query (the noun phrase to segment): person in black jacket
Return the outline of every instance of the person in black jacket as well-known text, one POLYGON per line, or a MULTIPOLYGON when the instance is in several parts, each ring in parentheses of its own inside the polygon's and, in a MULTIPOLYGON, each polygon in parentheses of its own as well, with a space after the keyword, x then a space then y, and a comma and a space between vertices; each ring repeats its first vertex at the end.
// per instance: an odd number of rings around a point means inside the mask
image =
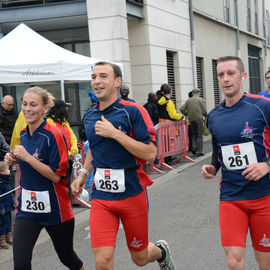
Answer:
POLYGON ((3 97, 2 102, 0 106, 0 131, 3 135, 5 139, 6 142, 10 145, 11 138, 14 126, 18 115, 17 114, 14 109, 14 100, 12 96, 8 95, 7 95, 3 97))
POLYGON ((158 124, 159 114, 157 104, 157 96, 154 92, 150 92, 148 95, 148 101, 144 106, 145 108, 148 112, 151 118, 154 125, 158 124))

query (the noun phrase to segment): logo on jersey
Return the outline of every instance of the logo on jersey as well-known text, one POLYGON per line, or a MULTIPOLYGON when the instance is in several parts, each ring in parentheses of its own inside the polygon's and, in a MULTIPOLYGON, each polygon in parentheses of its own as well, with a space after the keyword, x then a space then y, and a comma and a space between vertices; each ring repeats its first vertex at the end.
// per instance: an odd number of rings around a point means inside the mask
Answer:
POLYGON ((264 247, 270 247, 270 238, 267 238, 265 234, 264 235, 263 237, 260 241, 260 245, 264 247))
POLYGON ((142 240, 136 240, 136 238, 135 236, 133 240, 130 244, 130 246, 135 247, 133 248, 138 248, 142 246, 143 245, 142 240))
POLYGON ((241 137, 244 138, 253 138, 254 135, 257 135, 253 132, 257 129, 255 128, 249 127, 248 122, 246 122, 245 127, 241 133, 241 137))
POLYGON ((38 147, 35 151, 35 152, 32 156, 38 160, 40 160, 39 156, 40 154, 38 152, 38 147))

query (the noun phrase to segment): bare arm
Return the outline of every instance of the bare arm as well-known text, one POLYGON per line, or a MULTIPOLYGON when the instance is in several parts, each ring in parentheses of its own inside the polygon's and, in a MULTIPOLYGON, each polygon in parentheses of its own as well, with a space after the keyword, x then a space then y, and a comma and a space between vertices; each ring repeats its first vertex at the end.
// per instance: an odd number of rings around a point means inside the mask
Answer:
POLYGON ((117 141, 120 144, 128 151, 133 155, 138 158, 149 161, 154 161, 156 157, 157 152, 155 144, 153 142, 149 142, 148 144, 138 141, 125 134, 121 131, 117 129, 103 116, 102 115, 101 121, 97 121, 95 127, 95 131, 97 135, 113 139, 117 141))

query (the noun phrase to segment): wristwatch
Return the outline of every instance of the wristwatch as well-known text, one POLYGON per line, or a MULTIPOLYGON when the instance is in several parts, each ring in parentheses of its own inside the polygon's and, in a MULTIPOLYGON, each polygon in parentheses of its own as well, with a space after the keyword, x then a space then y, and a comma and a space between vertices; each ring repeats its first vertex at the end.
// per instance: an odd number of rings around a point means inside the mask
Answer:
POLYGON ((82 167, 79 171, 80 174, 81 172, 84 173, 88 178, 89 174, 89 171, 87 169, 83 168, 82 167))
POLYGON ((268 160, 265 161, 270 165, 270 157, 268 160))

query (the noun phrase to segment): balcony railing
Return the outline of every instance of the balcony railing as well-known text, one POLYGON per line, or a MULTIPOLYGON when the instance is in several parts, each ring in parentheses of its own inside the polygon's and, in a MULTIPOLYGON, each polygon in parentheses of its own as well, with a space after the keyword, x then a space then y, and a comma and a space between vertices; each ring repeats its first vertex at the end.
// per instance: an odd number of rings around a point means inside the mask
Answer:
POLYGON ((21 6, 39 5, 43 5, 53 3, 67 2, 67 1, 71 2, 72 1, 78 1, 76 0, 0 0, 0 8, 5 8, 21 6))

